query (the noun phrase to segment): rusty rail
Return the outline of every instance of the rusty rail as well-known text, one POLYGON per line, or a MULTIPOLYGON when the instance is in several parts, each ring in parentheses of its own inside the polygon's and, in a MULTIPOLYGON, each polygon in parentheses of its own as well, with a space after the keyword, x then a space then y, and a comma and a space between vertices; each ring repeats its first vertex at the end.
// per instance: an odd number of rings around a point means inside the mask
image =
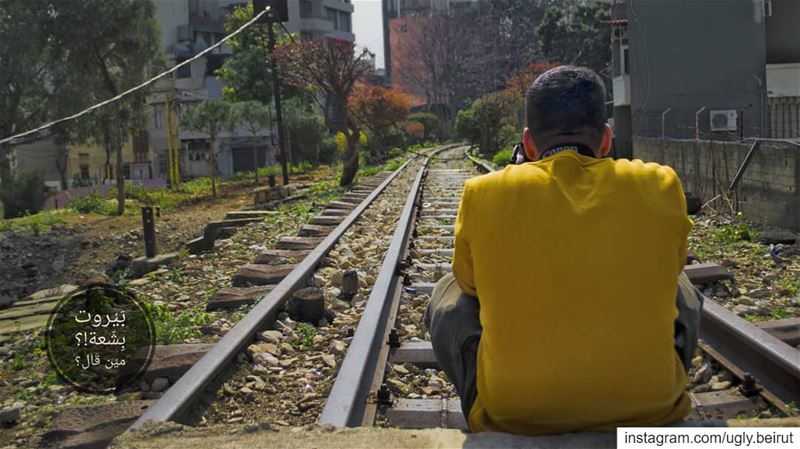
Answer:
POLYGON ((167 421, 186 422, 191 415, 192 409, 239 352, 254 341, 255 335, 273 321, 293 292, 303 287, 325 255, 332 249, 339 239, 367 208, 409 164, 409 159, 391 174, 338 225, 320 244, 265 296, 193 366, 153 405, 146 410, 127 431, 139 428, 147 421, 163 422, 167 421))
MULTIPOLYGON (((384 344, 390 317, 394 312, 391 307, 393 298, 400 285, 401 277, 397 270, 404 255, 412 232, 423 179, 430 157, 425 160, 407 197, 401 216, 377 278, 373 287, 349 348, 340 368, 319 420, 320 424, 331 424, 343 427, 362 426, 367 405, 367 397, 378 367, 379 353, 384 344)), ((432 156, 443 150, 438 150, 431 154, 432 156)))

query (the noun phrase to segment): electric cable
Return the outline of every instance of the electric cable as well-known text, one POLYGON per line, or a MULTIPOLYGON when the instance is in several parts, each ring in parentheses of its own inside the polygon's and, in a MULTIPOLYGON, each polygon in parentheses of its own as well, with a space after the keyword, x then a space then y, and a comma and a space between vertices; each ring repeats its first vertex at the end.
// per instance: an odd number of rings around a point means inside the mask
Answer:
POLYGON ((70 121, 76 119, 104 106, 115 102, 131 94, 152 84, 156 81, 170 74, 213 51, 218 48, 228 40, 237 35, 256 22, 270 10, 268 6, 236 30, 224 37, 218 42, 202 51, 196 55, 159 74, 152 78, 117 95, 74 114, 58 119, 24 132, 16 134, 6 138, 0 139, 0 145, 12 142, 22 137, 28 136, 50 128, 58 124, 70 121))

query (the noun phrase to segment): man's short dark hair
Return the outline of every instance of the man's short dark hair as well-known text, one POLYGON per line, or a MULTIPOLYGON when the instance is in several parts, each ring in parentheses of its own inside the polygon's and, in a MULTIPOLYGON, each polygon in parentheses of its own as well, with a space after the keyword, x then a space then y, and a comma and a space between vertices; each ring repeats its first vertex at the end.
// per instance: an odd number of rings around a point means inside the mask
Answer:
POLYGON ((526 102, 527 126, 531 131, 538 146, 544 140, 549 140, 553 137, 588 133, 595 130, 599 133, 597 137, 601 137, 606 120, 605 105, 605 88, 602 80, 595 72, 587 68, 565 65, 549 70, 538 77, 527 91, 526 102))

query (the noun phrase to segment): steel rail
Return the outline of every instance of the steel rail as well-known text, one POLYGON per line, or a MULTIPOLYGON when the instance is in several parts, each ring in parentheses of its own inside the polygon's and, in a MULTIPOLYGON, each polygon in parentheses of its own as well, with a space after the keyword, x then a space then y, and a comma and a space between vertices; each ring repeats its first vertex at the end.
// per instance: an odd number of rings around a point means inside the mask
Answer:
MULTIPOLYGON (((789 403, 800 403, 800 352, 764 330, 740 318, 709 298, 704 298, 704 306, 702 310, 700 334, 702 349, 734 373, 736 377, 745 382, 749 375, 755 379, 755 389, 751 388, 750 392, 761 389, 760 395, 773 404, 782 407, 789 403)), ((360 346, 358 355, 351 358, 349 350, 345 360, 352 358, 350 365, 357 359, 361 366, 349 366, 346 372, 343 365, 319 422, 341 426, 361 426, 367 406, 367 388, 375 383, 376 370, 377 350, 385 342, 380 338, 389 332, 372 323, 372 340, 367 352, 360 346)), ((370 321, 390 321, 389 312, 384 309, 393 301, 389 296, 399 279, 392 268, 392 282, 384 288, 380 310, 375 306, 375 313, 384 312, 379 316, 370 316, 370 321)), ((495 170, 486 163, 471 156, 467 151, 464 156, 481 171, 487 173, 495 170)), ((395 235, 396 239, 402 236, 399 231, 395 235)), ((386 271, 382 268, 381 275, 386 271)))
POLYGON ((466 150, 465 153, 466 158, 476 166, 480 172, 484 174, 491 172, 495 170, 489 163, 480 159, 476 158, 469 154, 469 150, 466 150))
POLYGON ((422 180, 431 157, 445 149, 435 151, 428 156, 419 171, 408 195, 396 229, 363 313, 319 419, 320 424, 330 424, 341 427, 352 427, 361 426, 367 405, 367 398, 377 367, 378 355, 383 344, 392 301, 392 293, 397 287, 401 277, 398 272, 399 265, 410 238, 422 185, 422 180))
MULTIPOLYGON (((760 328, 742 319, 705 296, 701 316, 700 336, 706 344, 703 349, 742 380, 749 374, 764 391, 764 398, 778 407, 784 407, 789 403, 800 403, 800 352, 794 348, 760 328)), ((466 157, 480 169, 494 171, 487 164, 465 152, 466 157)), ((744 169, 757 146, 756 141, 743 164, 744 169)), ((736 179, 730 187, 735 187, 736 179)))
POLYGON ((800 403, 800 351, 787 344, 764 330, 750 323, 731 312, 712 300, 705 298, 701 320, 700 337, 713 350, 708 352, 716 359, 739 377, 744 377, 748 374, 753 377, 757 385, 763 388, 765 399, 782 408, 789 403, 800 403), (776 398, 782 402, 776 404, 776 398))
MULTIPOLYGON (((164 422, 169 421, 186 422, 190 415, 192 408, 235 356, 254 340, 257 333, 273 321, 293 292, 303 287, 325 255, 331 250, 341 237, 366 209, 410 163, 413 158, 408 160, 396 170, 374 190, 280 282, 275 286, 271 292, 262 297, 248 313, 232 328, 154 404, 128 428, 126 432, 137 429, 148 421, 164 422)), ((437 152, 452 147, 447 146, 433 150, 437 152)))

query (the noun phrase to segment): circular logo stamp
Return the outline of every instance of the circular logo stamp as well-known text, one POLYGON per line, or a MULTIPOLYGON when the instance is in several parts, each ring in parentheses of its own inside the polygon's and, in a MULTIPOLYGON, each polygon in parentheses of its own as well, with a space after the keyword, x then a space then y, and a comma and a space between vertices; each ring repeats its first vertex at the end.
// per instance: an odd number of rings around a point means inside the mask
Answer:
POLYGON ((153 357, 156 339, 154 323, 147 307, 130 292, 116 286, 105 284, 91 284, 59 300, 50 315, 45 334, 48 359, 56 373, 65 381, 82 391, 99 394, 106 394, 133 384, 145 373, 153 357))

